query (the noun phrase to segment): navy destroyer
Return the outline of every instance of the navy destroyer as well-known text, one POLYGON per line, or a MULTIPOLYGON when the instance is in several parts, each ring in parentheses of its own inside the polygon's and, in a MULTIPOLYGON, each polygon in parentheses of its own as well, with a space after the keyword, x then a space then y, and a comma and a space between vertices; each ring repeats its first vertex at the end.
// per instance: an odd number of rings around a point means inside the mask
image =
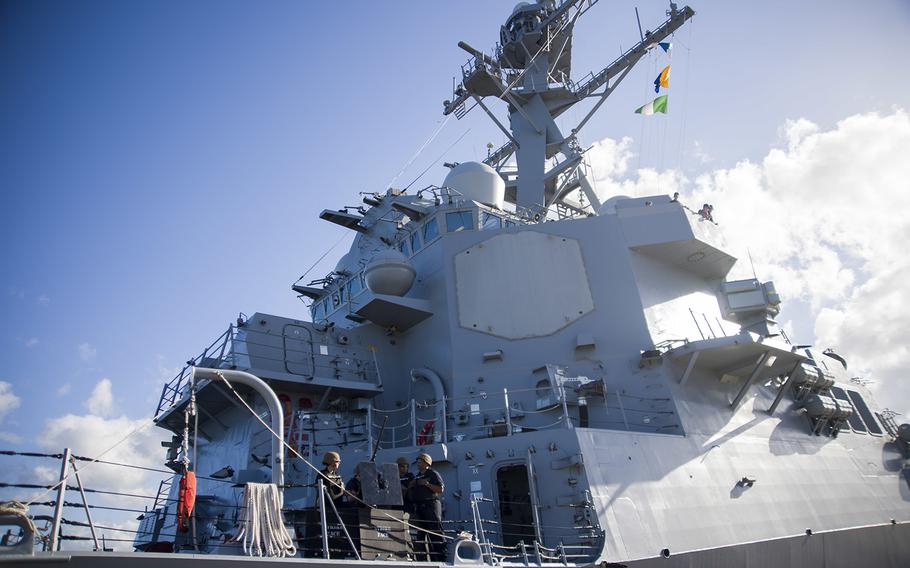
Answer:
POLYGON ((132 553, 46 552, 29 559, 38 565, 65 557, 74 565, 228 562, 253 554, 250 565, 296 563, 326 566, 353 562, 608 566, 905 566, 910 564, 910 427, 880 409, 840 356, 792 343, 775 321, 782 304, 772 282, 728 278, 735 262, 709 209, 688 208, 674 195, 602 198, 592 187, 579 134, 634 66, 695 14, 671 3, 666 20, 606 67, 579 80, 572 79, 572 35, 577 21, 595 2, 588 0, 540 0, 515 6, 490 54, 460 43, 469 56, 443 113, 460 118, 473 109, 487 114, 508 140, 481 162, 449 163, 445 180, 412 193, 390 188, 365 195, 359 207, 324 210, 319 217, 355 233, 353 244, 327 276, 291 286, 310 308, 308 317, 256 313, 239 318, 163 388, 154 421, 173 435, 163 461, 176 472, 142 520, 132 553), (595 102, 568 133, 558 127, 555 118, 589 98, 595 102), (417 511, 431 501, 441 519, 417 511), (492 111, 507 104, 507 125, 492 111), (416 484, 407 476, 420 473, 426 483, 416 484))

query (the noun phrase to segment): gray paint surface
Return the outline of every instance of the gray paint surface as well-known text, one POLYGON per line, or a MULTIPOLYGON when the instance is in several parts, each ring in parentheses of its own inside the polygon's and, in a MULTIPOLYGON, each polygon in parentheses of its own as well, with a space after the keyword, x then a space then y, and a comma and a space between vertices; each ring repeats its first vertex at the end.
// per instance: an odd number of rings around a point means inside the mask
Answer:
MULTIPOLYGON (((775 333, 776 302, 744 317, 725 306, 722 283, 737 259, 726 252, 721 229, 664 195, 610 201, 597 211, 569 199, 572 188, 587 188, 582 168, 546 168, 548 158, 561 155, 563 167, 580 157, 578 139, 560 133, 552 119, 573 104, 572 96, 614 87, 647 48, 638 45, 595 77, 601 83, 578 88, 547 80, 548 61, 567 74, 570 58, 547 52, 531 64, 507 96, 516 147, 492 155, 517 153, 518 173, 493 160, 507 187, 505 211, 478 203, 446 188, 430 187, 413 196, 392 189, 366 197, 361 214, 325 211, 320 217, 358 232, 352 247, 329 276, 305 288, 314 301, 311 321, 257 313, 230 332, 216 357, 206 351, 197 365, 245 370, 267 381, 285 404, 287 443, 317 468, 323 451, 340 451, 346 480, 378 441, 380 464, 427 451, 445 482, 444 505, 448 531, 473 530, 471 495, 484 498, 477 506, 485 520, 503 521, 504 504, 496 478, 502 469, 526 466, 542 545, 554 549, 564 545, 579 553, 569 563, 620 562, 630 565, 841 566, 853 562, 890 566, 910 564, 906 526, 910 519, 910 487, 903 472, 907 458, 892 439, 842 428, 838 436, 812 435, 809 421, 783 380, 802 363, 875 403, 842 369, 797 350, 775 333), (402 297, 377 294, 365 287, 360 276, 376 255, 393 248, 403 251, 417 276, 402 297), (466 230, 447 232, 447 213, 473 219, 466 230), (766 411, 784 387, 783 403, 772 414, 766 411), (499 218, 499 228, 482 229, 489 214, 499 218)), ((196 394, 201 408, 197 471, 205 475, 231 465, 238 483, 268 479, 270 435, 217 383, 202 382, 196 394)), ((202 551, 215 554, 240 551, 218 545, 236 518, 236 491, 231 482, 199 482, 202 551)), ((451 113, 469 97, 495 95, 499 79, 525 70, 478 57, 445 110, 451 113)), ((300 509, 314 504, 313 469, 299 458, 287 457, 285 506, 300 509)), ((158 425, 180 434, 189 392, 180 375, 166 390, 158 425)), ((168 516, 156 539, 189 544, 168 516)), ((692 14, 677 11, 651 38, 670 33, 692 14)), ((169 562, 219 562, 218 556, 168 556, 169 562)), ((262 414, 265 403, 245 390, 240 393, 262 414)), ((504 53, 518 54, 526 35, 504 46, 504 53)), ((484 536, 501 544, 495 524, 489 523, 484 536)), ((568 25, 555 45, 570 50, 568 25)), ((72 562, 89 562, 90 556, 73 555, 72 562)), ((544 1, 528 13, 556 5, 544 1)), ((159 562, 152 553, 136 562, 159 562)), ((298 559, 274 562, 335 563, 298 559)))

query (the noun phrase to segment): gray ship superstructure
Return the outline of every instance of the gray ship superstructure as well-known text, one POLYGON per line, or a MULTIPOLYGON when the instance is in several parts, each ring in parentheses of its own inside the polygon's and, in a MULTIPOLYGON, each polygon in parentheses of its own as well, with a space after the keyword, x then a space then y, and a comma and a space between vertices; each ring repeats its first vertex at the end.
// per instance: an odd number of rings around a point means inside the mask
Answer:
MULTIPOLYGON (((164 388, 155 421, 174 435, 168 460, 178 472, 192 451, 199 480, 194 534, 176 529, 177 483, 162 489, 162 503, 144 516, 136 548, 235 556, 243 551, 224 542, 235 533, 240 486, 277 480, 283 491, 286 523, 298 539, 300 562, 333 563, 354 556, 342 534, 333 535, 333 551, 311 526, 320 476, 278 444, 264 424, 277 413, 249 384, 226 384, 239 370, 264 380, 281 404, 279 433, 293 450, 316 465, 327 450, 342 455, 342 477, 349 480, 357 463, 388 464, 426 452, 445 481, 444 514, 447 536, 467 531, 480 546, 480 557, 453 557, 455 563, 791 566, 910 565, 910 480, 907 469, 909 430, 880 409, 838 355, 793 344, 775 321, 782 303, 771 282, 728 278, 735 263, 714 220, 667 195, 600 200, 588 180, 579 132, 637 62, 695 14, 672 4, 665 22, 602 71, 571 81, 572 32, 576 21, 593 2, 543 0, 515 6, 491 55, 460 43, 471 55, 443 112, 461 117, 475 106, 489 114, 508 139, 483 162, 452 163, 443 183, 410 193, 392 189, 365 196, 361 207, 322 211, 321 218, 357 233, 353 245, 326 277, 292 287, 309 305, 309 320, 258 313, 241 318, 164 388), (561 132, 554 119, 586 98, 597 102, 570 132, 561 132), (492 105, 508 104, 509 124, 499 122, 492 105), (263 419, 252 416, 237 394, 263 419)), ((370 538, 388 537, 388 554, 360 551, 364 560, 406 561, 411 553, 391 523, 370 538)))

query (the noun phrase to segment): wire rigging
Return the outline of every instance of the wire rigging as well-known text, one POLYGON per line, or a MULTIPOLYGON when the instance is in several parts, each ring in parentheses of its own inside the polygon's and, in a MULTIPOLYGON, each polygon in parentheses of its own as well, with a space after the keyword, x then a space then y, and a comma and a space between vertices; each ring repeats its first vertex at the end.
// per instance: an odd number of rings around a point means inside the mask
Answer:
MULTIPOLYGON (((153 419, 148 419, 136 426, 119 440, 102 452, 92 460, 88 462, 87 466, 80 471, 83 473, 97 462, 95 461, 106 455, 118 447, 131 437, 154 424, 153 419)), ((46 491, 33 497, 24 504, 28 507, 31 503, 40 499, 57 489, 66 482, 69 478, 75 474, 75 471, 70 471, 65 477, 53 485, 49 486, 46 491)), ((96 489, 95 492, 101 492, 96 489)))
POLYGON ((404 172, 416 159, 424 150, 438 135, 441 131, 448 123, 452 115, 451 114, 446 116, 446 117, 431 135, 418 149, 387 185, 387 188, 391 188, 393 185, 404 172))

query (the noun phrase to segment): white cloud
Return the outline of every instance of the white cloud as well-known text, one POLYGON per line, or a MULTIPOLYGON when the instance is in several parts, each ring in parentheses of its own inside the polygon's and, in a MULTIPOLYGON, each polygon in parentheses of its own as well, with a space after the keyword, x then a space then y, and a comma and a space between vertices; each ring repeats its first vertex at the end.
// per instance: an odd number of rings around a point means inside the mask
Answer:
MULTIPOLYGON (((92 415, 82 416, 69 414, 47 421, 37 441, 43 449, 58 452, 68 447, 75 455, 102 459, 108 461, 162 469, 161 431, 149 425, 149 418, 134 420, 124 416, 108 418, 92 415)), ((158 487, 158 483, 165 475, 138 469, 81 461, 76 461, 84 486, 120 493, 129 493, 137 495, 154 495, 158 487)), ((140 509, 152 503, 147 499, 99 494, 91 494, 90 503, 106 506, 140 509)), ((92 511, 95 522, 101 525, 122 527, 135 530, 138 524, 135 515, 99 510, 92 511)), ((34 478, 56 478, 57 472, 44 467, 44 471, 35 471, 34 478)), ((129 533, 107 532, 109 537, 130 538, 129 533)), ((130 549, 127 542, 112 545, 119 549, 130 549)), ((71 527, 73 534, 82 534, 71 527)), ((70 548, 81 548, 74 543, 70 548)))
POLYGON ((71 390, 71 385, 70 383, 66 383, 62 385, 57 389, 56 390, 56 394, 59 396, 64 396, 70 392, 71 390))
POLYGON ((14 444, 18 444, 22 442, 24 438, 14 433, 10 432, 6 432, 0 431, 0 441, 3 441, 14 444))
POLYGON ((97 349, 85 341, 78 346, 78 351, 80 359, 85 362, 90 362, 94 360, 97 354, 97 349))
POLYGON ((26 348, 32 348, 36 346, 39 342, 38 338, 34 337, 32 337, 24 341, 24 344, 26 348))
POLYGON ((101 417, 107 417, 113 414, 114 410, 114 400, 112 390, 112 384, 109 379, 103 378, 97 383, 88 399, 84 403, 89 412, 93 415, 101 417))
POLYGON ((0 381, 0 424, 2 424, 8 414, 21 406, 21 400, 13 391, 12 384, 4 381, 0 381))
MULTIPOLYGON (((143 427, 150 419, 133 420, 125 416, 106 418, 94 415, 78 415, 69 414, 46 421, 37 442, 46 450, 61 450, 66 447, 71 448, 74 454, 89 457, 97 457, 135 430, 143 427)), ((103 456, 103 460, 160 468, 163 455, 160 443, 161 435, 151 427, 146 427, 128 438, 103 456)), ((126 492, 141 493, 147 476, 143 470, 109 466, 102 464, 87 464, 78 466, 86 471, 85 476, 93 479, 97 487, 106 489, 113 488, 126 492)))
POLYGON ((591 149, 598 192, 607 194, 645 195, 680 190, 682 202, 698 206, 707 201, 715 206, 714 217, 725 230, 729 251, 746 262, 740 262, 730 277, 752 277, 747 255, 751 253, 759 278, 774 281, 784 301, 782 317, 788 317, 788 307, 804 301, 814 321, 802 328, 805 333, 813 333, 818 348, 833 347, 848 359, 850 371, 876 380, 877 401, 898 411, 910 413, 910 383, 903 381, 901 364, 909 354, 904 340, 908 327, 903 318, 902 300, 910 296, 910 258, 904 251, 910 232, 910 191, 906 191, 910 168, 904 149, 910 145, 910 115, 902 109, 886 114, 870 113, 851 116, 827 131, 805 119, 790 120, 780 129, 781 147, 772 148, 760 162, 745 160, 728 168, 706 172, 691 182, 673 171, 639 170, 622 179, 631 158, 630 141, 603 141, 591 149))
MULTIPOLYGON (((36 441, 43 449, 56 452, 68 447, 78 456, 98 458, 108 461, 158 469, 162 469, 163 451, 159 443, 163 437, 162 431, 153 427, 150 418, 132 419, 124 415, 114 417, 113 392, 111 382, 106 378, 98 382, 86 403, 89 413, 85 415, 69 414, 48 420, 36 441)), ((155 495, 159 481, 169 475, 133 468, 77 461, 84 486, 115 492, 142 495, 155 495)), ((138 524, 135 515, 95 509, 93 516, 97 524, 135 530, 138 524)), ((152 504, 148 499, 99 494, 92 494, 89 500, 94 504, 139 509, 152 504)), ((46 482, 56 479, 58 473, 55 469, 42 466, 31 470, 31 478, 46 482)), ((108 537, 129 538, 129 533, 111 532, 108 537)), ((114 548, 126 550, 130 549, 129 543, 113 543, 114 548)), ((71 527, 70 534, 83 534, 75 527, 71 527)), ((76 543, 69 548, 83 548, 76 543)))
POLYGON ((712 161, 713 159, 705 150, 702 144, 696 139, 693 143, 692 154, 696 161, 702 164, 706 164, 712 161))
POLYGON ((43 294, 42 294, 37 297, 36 302, 38 305, 45 306, 50 304, 50 299, 47 295, 43 294))
MULTIPOLYGON (((0 425, 2 425, 8 414, 21 406, 21 398, 16 395, 13 391, 12 384, 4 381, 0 381, 0 425)), ((0 431, 0 440, 10 443, 16 444, 21 442, 22 438, 18 435, 14 433, 0 431)))

